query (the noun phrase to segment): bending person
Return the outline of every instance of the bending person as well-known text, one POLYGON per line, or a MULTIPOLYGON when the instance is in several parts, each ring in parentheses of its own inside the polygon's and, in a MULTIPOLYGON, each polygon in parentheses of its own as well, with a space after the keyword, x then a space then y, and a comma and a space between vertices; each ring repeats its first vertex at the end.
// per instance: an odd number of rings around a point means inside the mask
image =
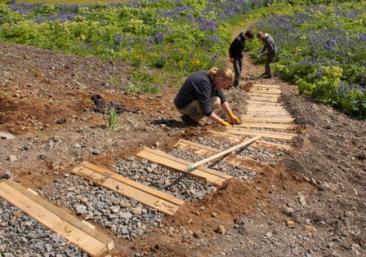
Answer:
POLYGON ((175 105, 177 109, 182 115, 181 117, 183 121, 189 125, 193 125, 195 126, 199 125, 198 121, 205 116, 218 123, 228 128, 232 125, 221 118, 213 111, 221 107, 229 116, 232 123, 238 123, 240 122, 237 116, 235 116, 225 98, 225 96, 222 90, 231 86, 233 78, 233 72, 229 69, 220 69, 213 67, 207 72, 198 72, 194 73, 187 78, 183 84, 174 100, 175 105))

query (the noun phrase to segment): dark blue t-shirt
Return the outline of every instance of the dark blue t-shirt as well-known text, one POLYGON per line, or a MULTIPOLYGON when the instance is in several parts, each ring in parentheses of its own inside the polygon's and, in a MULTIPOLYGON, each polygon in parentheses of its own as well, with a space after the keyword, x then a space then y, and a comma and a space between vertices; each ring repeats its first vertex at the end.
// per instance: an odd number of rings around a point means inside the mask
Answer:
POLYGON ((211 115, 213 111, 210 104, 211 98, 215 96, 219 97, 222 103, 226 102, 224 94, 221 90, 214 87, 213 82, 213 78, 206 72, 196 72, 187 78, 180 89, 174 101, 175 105, 178 109, 182 109, 194 100, 198 100, 201 109, 203 114, 207 116, 211 115))

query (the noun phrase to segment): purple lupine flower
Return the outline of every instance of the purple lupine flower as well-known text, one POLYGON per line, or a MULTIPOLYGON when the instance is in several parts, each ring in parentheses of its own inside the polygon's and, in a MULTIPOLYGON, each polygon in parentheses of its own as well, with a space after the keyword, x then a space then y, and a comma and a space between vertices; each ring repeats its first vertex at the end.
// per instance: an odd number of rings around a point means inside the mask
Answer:
POLYGON ((162 43, 165 37, 165 35, 160 31, 156 33, 154 37, 154 41, 157 45, 158 44, 162 43))

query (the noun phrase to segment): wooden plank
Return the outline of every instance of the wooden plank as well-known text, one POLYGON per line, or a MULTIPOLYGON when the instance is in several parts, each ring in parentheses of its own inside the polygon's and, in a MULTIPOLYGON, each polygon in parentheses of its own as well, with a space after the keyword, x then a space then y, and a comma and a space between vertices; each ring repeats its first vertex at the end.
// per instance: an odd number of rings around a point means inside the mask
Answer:
POLYGON ((145 192, 139 189, 129 185, 121 182, 106 174, 103 174, 83 166, 77 166, 71 171, 76 174, 84 177, 100 185, 123 195, 136 200, 144 204, 154 208, 160 211, 169 215, 173 215, 177 211, 180 206, 172 203, 160 198, 145 192))
POLYGON ((247 122, 264 123, 278 123, 291 124, 294 122, 294 118, 284 118, 280 117, 276 118, 270 118, 272 117, 264 118, 255 117, 248 115, 242 115, 240 120, 242 121, 240 122, 247 122))
MULTIPOLYGON (((63 217, 58 216, 30 198, 26 195, 33 193, 23 194, 5 182, 1 182, 0 185, 0 196, 12 204, 16 206, 48 228, 54 231, 92 256, 103 256, 109 251, 106 245, 87 233, 69 223, 63 219, 63 217)), ((25 187, 23 191, 26 191, 25 187)), ((57 208, 55 205, 53 208, 57 208)))
MULTIPOLYGON (((187 150, 191 151, 196 154, 202 156, 206 156, 218 153, 220 151, 219 150, 200 144, 182 139, 181 139, 176 143, 175 147, 187 151, 187 150)), ((235 154, 231 154, 233 155, 227 156, 224 161, 232 165, 240 165, 244 166, 250 170, 257 171, 262 171, 263 167, 269 167, 269 166, 253 159, 252 158, 244 157, 235 154)))
POLYGON ((297 134, 291 133, 278 132, 266 131, 252 130, 248 129, 236 128, 232 128, 228 130, 229 133, 241 135, 260 136, 267 138, 281 139, 286 140, 290 140, 295 137, 297 136, 297 134))
POLYGON ((281 86, 277 85, 269 84, 254 84, 253 87, 267 88, 274 89, 281 89, 281 86))
POLYGON ((260 101, 254 101, 250 99, 247 99, 246 102, 248 103, 249 107, 250 105, 255 106, 267 106, 274 107, 272 106, 280 107, 284 107, 282 103, 274 103, 270 102, 264 103, 260 101))
POLYGON ((167 193, 154 189, 150 187, 134 181, 118 174, 105 168, 95 165, 86 161, 85 161, 81 163, 81 165, 92 170, 106 175, 107 176, 117 180, 128 185, 150 194, 158 197, 174 204, 181 206, 186 202, 167 193))
POLYGON ((257 92, 248 92, 247 95, 251 97, 259 97, 269 99, 276 99, 276 100, 280 98, 280 95, 278 94, 265 94, 257 92))
POLYGON ((281 90, 277 89, 272 89, 268 88, 258 87, 253 86, 249 91, 251 93, 257 93, 266 94, 273 95, 271 94, 277 95, 281 95, 281 90))
POLYGON ((234 127, 253 128, 260 128, 277 129, 283 129, 292 130, 297 128, 297 126, 292 124, 286 124, 268 123, 250 123, 246 122, 237 125, 234 127))
MULTIPOLYGON (((253 147, 262 148, 263 147, 271 149, 276 149, 288 151, 292 149, 291 148, 289 145, 285 144, 275 143, 261 140, 257 140, 255 143, 250 146, 253 147)), ((211 130, 208 131, 215 136, 220 137, 227 140, 231 140, 230 141, 235 143, 241 141, 245 135, 239 136, 241 135, 237 135, 231 134, 227 132, 222 132, 211 130)))
MULTIPOLYGON (((135 154, 140 157, 165 166, 182 172, 187 172, 187 167, 190 163, 190 162, 183 160, 167 154, 163 152, 145 147, 139 153, 135 154)), ((195 176, 197 176, 208 180, 206 181, 215 185, 222 185, 224 181, 231 178, 231 176, 225 174, 205 167, 201 166, 189 173, 195 176)))
POLYGON ((38 196, 36 192, 29 188, 27 190, 19 184, 13 181, 9 180, 5 182, 11 187, 29 198, 33 201, 42 206, 49 211, 60 217, 72 225, 78 228, 84 232, 95 238, 99 241, 106 245, 109 250, 113 249, 115 246, 113 240, 104 234, 91 227, 95 227, 84 220, 81 220, 75 216, 58 207, 57 207, 49 202, 38 196))
POLYGON ((253 96, 249 96, 249 100, 252 102, 265 103, 278 103, 279 101, 279 99, 275 99, 260 97, 253 96))
POLYGON ((225 150, 221 151, 219 151, 215 154, 208 157, 204 159, 189 165, 187 169, 187 171, 191 171, 199 166, 203 165, 211 161, 215 160, 236 150, 241 149, 247 147, 260 138, 262 136, 257 136, 253 138, 252 138, 240 143, 240 144, 233 146, 225 150))

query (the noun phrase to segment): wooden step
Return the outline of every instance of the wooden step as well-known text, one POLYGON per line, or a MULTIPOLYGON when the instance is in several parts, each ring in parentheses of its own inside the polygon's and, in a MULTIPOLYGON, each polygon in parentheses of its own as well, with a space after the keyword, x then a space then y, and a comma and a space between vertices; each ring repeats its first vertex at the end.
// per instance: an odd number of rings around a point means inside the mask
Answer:
MULTIPOLYGON (((135 155, 148 160, 165 166, 182 172, 187 172, 187 168, 191 163, 185 160, 180 159, 170 155, 158 150, 154 150, 147 147, 144 147, 140 152, 135 155)), ((216 185, 220 186, 228 179, 233 178, 230 176, 225 174, 203 166, 199 166, 198 168, 190 172, 191 175, 203 178, 208 182, 216 185)))
POLYGON ((114 243, 112 239, 95 229, 93 225, 87 222, 82 220, 60 208, 50 203, 31 191, 14 182, 14 181, 9 180, 0 183, 0 196, 12 204, 16 206, 48 228, 60 235, 87 253, 92 256, 105 256, 108 252, 110 250, 114 248, 114 243))
POLYGON ((252 102, 267 103, 278 103, 279 101, 279 99, 271 98, 262 97, 256 96, 249 96, 249 100, 252 102))
POLYGON ((280 96, 279 94, 265 94, 257 92, 251 92, 251 91, 247 93, 247 96, 252 97, 259 97, 269 99, 274 99, 278 100, 280 96))
POLYGON ((297 128, 297 126, 292 124, 286 124, 268 123, 251 123, 245 122, 240 124, 235 126, 235 127, 244 128, 258 128, 275 129, 292 130, 297 128))
POLYGON ((252 112, 244 114, 254 118, 272 118, 270 117, 277 118, 292 118, 292 116, 288 113, 283 113, 267 112, 253 113, 252 112))
POLYGON ((251 93, 258 93, 272 95, 281 95, 281 90, 277 89, 273 89, 260 87, 253 86, 249 91, 251 93))
POLYGON ((229 133, 241 135, 256 136, 261 136, 265 138, 270 138, 286 140, 290 140, 297 136, 297 134, 293 133, 277 132, 267 131, 251 130, 253 129, 235 128, 235 127, 230 129, 229 128, 228 133, 229 133))
POLYGON ((274 89, 281 89, 281 86, 277 85, 269 84, 254 84, 253 87, 265 88, 274 89))
POLYGON ((132 198, 142 203, 169 215, 173 215, 184 203, 184 201, 173 196, 129 179, 105 168, 97 166, 88 162, 83 162, 72 170, 72 172, 80 176, 82 176, 100 185, 123 195, 127 197, 132 198))
MULTIPOLYGON (((258 140, 252 144, 251 147, 264 148, 278 150, 286 151, 290 151, 292 147, 286 144, 275 143, 262 140, 258 140)), ((210 133, 217 137, 219 137, 225 140, 228 140, 234 143, 237 143, 243 140, 243 138, 248 136, 242 135, 237 135, 231 134, 227 132, 223 132, 219 131, 209 130, 210 133)))
MULTIPOLYGON (((207 146, 190 141, 182 139, 181 139, 176 143, 175 147, 186 151, 190 151, 194 153, 203 157, 204 157, 216 154, 217 153, 221 151, 207 146)), ((250 158, 240 156, 233 154, 231 154, 224 158, 224 161, 232 165, 237 166, 242 166, 250 170, 252 170, 256 172, 260 172, 262 171, 264 167, 269 167, 267 165, 250 158)))
POLYGON ((251 107, 284 107, 281 103, 275 102, 268 102, 261 100, 263 101, 256 101, 251 99, 247 99, 246 101, 248 105, 246 106, 251 107))
POLYGON ((255 117, 248 115, 242 115, 240 120, 242 121, 240 122, 245 122, 264 123, 278 123, 287 124, 291 124, 294 122, 294 118, 288 117, 282 118, 284 117, 275 117, 273 118, 269 117, 265 118, 255 117))

